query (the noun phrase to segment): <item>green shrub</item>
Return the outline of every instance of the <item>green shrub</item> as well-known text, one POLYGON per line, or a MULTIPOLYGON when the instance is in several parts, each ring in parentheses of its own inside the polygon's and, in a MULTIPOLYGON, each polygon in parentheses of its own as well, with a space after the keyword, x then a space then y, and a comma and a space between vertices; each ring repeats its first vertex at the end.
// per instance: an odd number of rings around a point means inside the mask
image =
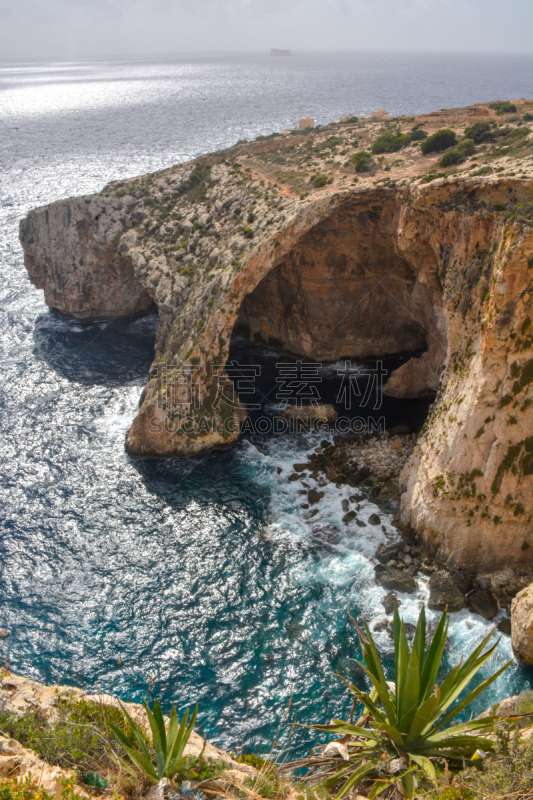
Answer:
POLYGON ((388 131, 378 136, 371 146, 371 150, 374 155, 385 153, 396 152, 411 142, 411 138, 409 134, 402 134, 398 132, 388 131))
MULTIPOLYGON (((457 724, 451 722, 461 712, 510 666, 511 660, 454 705, 474 676, 492 655, 498 643, 483 652, 493 632, 489 633, 467 658, 454 666, 440 685, 436 684, 446 644, 449 621, 448 613, 444 612, 427 649, 425 611, 421 610, 410 652, 405 627, 396 605, 393 625, 395 661, 394 684, 387 681, 382 663, 368 625, 363 621, 364 631, 355 623, 365 664, 357 662, 374 686, 369 694, 345 680, 354 696, 354 708, 357 701, 363 705, 363 715, 356 724, 334 719, 329 725, 310 725, 311 729, 329 732, 345 738, 348 759, 321 757, 322 776, 329 788, 340 786, 337 796, 338 800, 354 789, 365 779, 373 782, 367 797, 372 798, 401 782, 405 799, 414 797, 416 783, 425 790, 434 788, 444 758, 452 771, 474 764, 479 750, 487 753, 495 749, 495 742, 486 736, 494 730, 496 717, 491 715, 457 724)), ((305 759, 290 766, 305 766, 305 759)))
POLYGON ((428 136, 427 132, 420 127, 416 126, 412 129, 411 136, 412 141, 421 141, 427 138, 428 136))
POLYGON ((491 104, 489 108, 496 110, 496 115, 501 115, 509 113, 517 113, 517 106, 509 101, 498 101, 498 102, 491 104))
POLYGON ((366 151, 358 151, 352 156, 350 160, 354 163, 355 171, 359 173, 368 170, 370 166, 371 160, 371 154, 366 151))
MULTIPOLYGON (((19 782, 15 779, 11 779, 4 783, 0 783, 0 800, 57 800, 56 795, 48 792, 41 786, 40 786, 28 776, 24 780, 19 782)), ((65 782, 61 794, 62 800, 79 800, 79 798, 70 782, 65 782)))
POLYGON ((242 754, 235 759, 237 762, 249 765, 260 771, 266 772, 274 768, 273 764, 268 760, 257 754, 253 753, 242 754))
POLYGON ((325 175, 319 175, 314 181, 314 188, 321 188, 328 184, 330 182, 327 176, 325 175))
POLYGON ((470 156, 475 152, 476 148, 474 140, 469 138, 463 138, 456 146, 443 155, 439 162, 439 166, 444 167, 448 167, 464 161, 466 157, 470 156))
POLYGON ((483 762, 482 768, 469 768, 454 776, 446 787, 441 784, 438 789, 426 795, 426 800, 452 800, 456 799, 486 800, 494 798, 506 798, 518 800, 525 800, 529 797, 533 783, 533 739, 522 739, 520 730, 513 727, 507 720, 501 719, 496 723, 495 730, 496 748, 483 762))
POLYGON ((464 154, 466 156, 470 156, 474 154, 476 150, 475 140, 465 137, 460 140, 458 147, 464 154))
POLYGON ((439 161, 439 166, 445 168, 464 161, 465 159, 464 153, 458 147, 453 148, 443 155, 439 161))
POLYGON ((110 746, 117 753, 124 754, 115 736, 110 734, 109 727, 115 724, 119 730, 122 725, 124 730, 123 717, 119 709, 92 703, 84 699, 70 699, 58 698, 58 718, 52 722, 38 709, 19 716, 6 713, 0 714, 0 729, 27 748, 35 751, 41 759, 65 769, 76 769, 80 775, 92 772, 96 769, 106 772, 116 768, 116 762, 110 754, 110 746))
POLYGON ((254 232, 251 227, 248 226, 244 228, 243 232, 243 236, 248 239, 252 239, 254 236, 254 232))
POLYGON ((420 183, 424 184, 431 182, 436 179, 446 177, 446 173, 438 173, 434 169, 421 178, 420 183))
POLYGON ((492 142, 492 125, 486 119, 482 122, 476 122, 472 125, 469 125, 465 130, 465 137, 469 139, 473 139, 476 144, 480 144, 488 140, 492 142))
POLYGON ((529 224, 533 219, 533 202, 527 202, 525 203, 517 204, 511 207, 506 213, 506 217, 512 221, 518 220, 520 222, 525 222, 529 224))
POLYGON ((436 131, 437 132, 423 140, 421 144, 421 150, 423 154, 428 154, 434 152, 439 152, 447 149, 457 144, 457 137, 455 132, 452 129, 447 128, 436 131))
POLYGON ((398 129, 385 131, 376 138, 371 147, 371 150, 374 155, 385 153, 396 152, 414 141, 421 141, 427 138, 427 132, 423 130, 417 125, 409 132, 404 134, 398 129))
POLYGON ((522 120, 527 122, 528 121, 533 121, 533 114, 529 112, 527 112, 522 116, 522 120))
POLYGON ((256 143, 257 142, 268 140, 282 136, 282 134, 277 132, 273 132, 273 133, 266 135, 258 135, 255 139, 256 143))

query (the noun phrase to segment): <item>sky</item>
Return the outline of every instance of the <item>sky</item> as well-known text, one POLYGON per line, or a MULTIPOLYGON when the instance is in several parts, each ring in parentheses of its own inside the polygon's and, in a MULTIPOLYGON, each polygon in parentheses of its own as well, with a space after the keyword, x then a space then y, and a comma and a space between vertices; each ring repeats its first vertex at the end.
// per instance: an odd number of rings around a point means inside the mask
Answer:
POLYGON ((248 51, 269 51, 271 47, 289 48, 293 51, 348 51, 375 50, 492 53, 531 53, 533 41, 533 3, 529 0, 0 0, 0 59, 58 58, 63 59, 118 55, 139 55, 193 52, 248 51))

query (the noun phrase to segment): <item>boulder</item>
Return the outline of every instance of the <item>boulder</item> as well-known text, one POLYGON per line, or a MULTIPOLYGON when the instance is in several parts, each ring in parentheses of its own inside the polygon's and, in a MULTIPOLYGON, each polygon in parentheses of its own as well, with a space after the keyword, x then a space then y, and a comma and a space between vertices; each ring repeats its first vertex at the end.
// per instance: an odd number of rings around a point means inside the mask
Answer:
POLYGON ((327 468, 326 466, 325 473, 327 478, 330 482, 335 483, 338 481, 340 476, 337 470, 332 467, 328 466, 327 468))
POLYGON ((478 614, 488 621, 492 619, 498 614, 498 603, 493 593, 487 590, 475 592, 468 597, 468 605, 471 611, 478 614))
POLYGON ((455 612, 461 610, 465 605, 465 599, 463 594, 457 587, 448 573, 442 570, 439 570, 431 575, 429 582, 430 597, 428 603, 428 607, 433 610, 443 611, 447 608, 449 612, 455 612))
POLYGON ((385 564, 392 559, 395 558, 399 551, 400 543, 390 545, 386 545, 382 543, 378 547, 376 551, 375 556, 381 563, 385 564))
POLYGON ((518 721, 518 727, 531 726, 533 711, 533 691, 529 690, 524 690, 518 695, 509 697, 503 700, 497 705, 495 711, 492 707, 479 715, 479 718, 484 718, 494 713, 501 717, 506 718, 517 716, 528 715, 522 720, 518 721))
POLYGON ((356 517, 356 512, 352 510, 348 512, 343 516, 342 520, 344 523, 348 523, 355 519, 356 517))
POLYGON ((505 617, 498 623, 497 628, 498 631, 507 635, 511 636, 512 630, 511 618, 505 617))
POLYGON ((533 691, 529 690, 524 690, 518 695, 507 698, 499 703, 497 710, 497 714, 505 718, 516 715, 533 714, 533 691))
POLYGON ((393 614, 396 605, 400 606, 401 602, 397 597, 394 592, 389 592, 381 601, 387 615, 393 614))
POLYGON ((290 406, 282 411, 280 415, 287 419, 292 419, 300 421, 304 423, 309 420, 316 420, 327 423, 334 423, 338 417, 338 413, 332 405, 323 404, 314 406, 311 405, 299 407, 295 406, 290 406))
POLYGON ((533 664, 533 584, 530 584, 516 595, 512 603, 511 609, 512 631, 512 646, 516 657, 524 663, 529 664, 533 664))
POLYGON ((393 567, 389 567, 379 564, 375 566, 376 581, 386 589, 393 590, 409 594, 414 593, 417 588, 417 582, 413 576, 406 572, 393 567))
POLYGON ((375 513, 369 516, 369 524, 374 525, 379 525, 381 521, 379 516, 375 513))
POLYGON ((312 505, 316 503, 321 499, 324 497, 324 492, 321 492, 313 488, 309 490, 308 495, 308 502, 312 505))

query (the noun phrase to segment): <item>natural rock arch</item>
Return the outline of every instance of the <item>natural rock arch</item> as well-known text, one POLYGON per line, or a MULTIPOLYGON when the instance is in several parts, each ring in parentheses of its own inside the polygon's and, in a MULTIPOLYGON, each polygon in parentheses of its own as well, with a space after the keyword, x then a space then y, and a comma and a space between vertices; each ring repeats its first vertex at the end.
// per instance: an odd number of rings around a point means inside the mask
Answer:
MULTIPOLYGON (((67 200, 33 212, 20 225, 28 272, 61 312, 88 319, 83 286, 90 284, 95 313, 100 313, 98 280, 106 278, 98 253, 121 256, 113 275, 113 313, 127 313, 133 302, 146 309, 154 298, 160 318, 155 360, 137 415, 126 437, 126 449, 134 457, 184 457, 235 443, 245 411, 238 401, 232 409, 217 402, 220 389, 230 388, 224 370, 235 325, 246 325, 251 334, 299 356, 331 361, 342 356, 363 358, 428 348, 420 358, 412 358, 390 377, 386 390, 399 397, 419 396, 437 389, 437 396, 413 454, 403 473, 402 518, 445 558, 477 571, 533 559, 533 335, 533 236, 529 223, 514 219, 512 210, 533 199, 528 181, 491 178, 456 178, 400 188, 362 188, 290 203, 288 218, 273 232, 266 216, 249 250, 230 267, 227 263, 217 275, 217 247, 198 268, 173 269, 158 244, 167 223, 142 230, 135 217, 143 218, 139 205, 146 193, 164 192, 169 180, 169 171, 153 176, 151 189, 142 179, 117 185, 111 194, 93 198, 67 200), (127 206, 120 206, 120 193, 128 195, 127 206)), ((219 165, 215 184, 204 169, 205 200, 194 200, 208 223, 211 212, 237 214, 245 197, 241 176, 219 165)), ((197 191, 200 184, 191 182, 192 165, 173 169, 184 191, 197 191)), ((232 239, 227 247, 244 253, 242 240, 232 239)))

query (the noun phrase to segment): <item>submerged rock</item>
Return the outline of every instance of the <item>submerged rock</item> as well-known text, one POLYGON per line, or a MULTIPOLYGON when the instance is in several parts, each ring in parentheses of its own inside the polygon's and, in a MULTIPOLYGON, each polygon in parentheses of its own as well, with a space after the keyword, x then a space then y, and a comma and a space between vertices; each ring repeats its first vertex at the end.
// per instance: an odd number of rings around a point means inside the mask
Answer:
POLYGON ((512 623, 510 618, 505 617, 498 623, 497 628, 498 631, 506 635, 511 636, 512 632, 512 623))
POLYGON ((324 492, 319 491, 313 488, 308 491, 307 497, 310 505, 316 504, 318 502, 324 497, 324 492))

